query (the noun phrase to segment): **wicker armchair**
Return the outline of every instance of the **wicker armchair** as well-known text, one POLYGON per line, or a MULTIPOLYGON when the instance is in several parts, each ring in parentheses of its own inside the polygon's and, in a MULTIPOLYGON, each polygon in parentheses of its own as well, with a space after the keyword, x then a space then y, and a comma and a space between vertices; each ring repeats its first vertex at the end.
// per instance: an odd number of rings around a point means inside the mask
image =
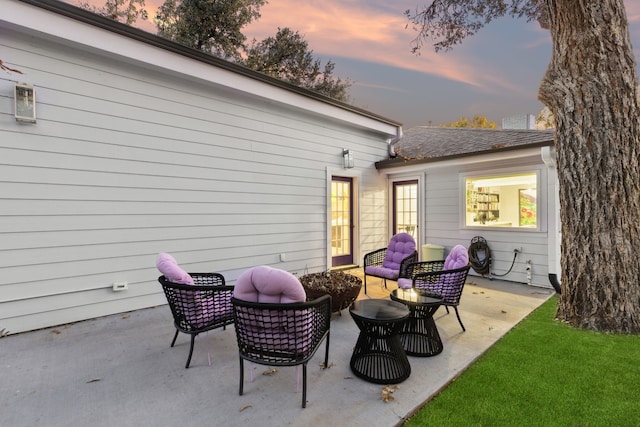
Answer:
POLYGON ((413 287, 413 277, 417 275, 417 274, 435 271, 440 271, 444 269, 445 260, 433 260, 431 261, 424 261, 409 263, 403 271, 397 281, 399 288, 408 289, 413 287))
POLYGON ((392 237, 387 247, 379 249, 369 253, 364 256, 364 287, 365 295, 367 292, 367 276, 382 278, 386 289, 386 280, 396 280, 400 277, 412 277, 407 275, 406 270, 409 264, 418 261, 418 254, 416 250, 416 243, 412 236, 406 233, 398 233, 392 237))
POLYGON ((232 300, 240 364, 240 373, 239 394, 243 395, 244 375, 244 360, 268 366, 303 366, 303 385, 302 408, 306 407, 307 362, 312 358, 322 341, 326 337, 325 366, 328 366, 329 340, 331 309, 331 297, 326 295, 308 302, 304 288, 296 276, 286 271, 264 265, 250 268, 242 273, 237 279, 232 300))
POLYGON ((159 277, 158 280, 162 286, 172 313, 176 330, 174 337, 171 343, 171 348, 175 344, 178 334, 182 332, 191 336, 191 341, 189 353, 185 368, 189 367, 194 347, 195 337, 200 333, 221 327, 225 330, 226 326, 233 323, 233 309, 231 302, 234 286, 225 286, 225 280, 222 274, 216 273, 189 273, 193 280, 193 284, 181 284, 168 281, 164 275, 159 277))
POLYGON ((466 266, 449 270, 431 271, 415 274, 412 279, 414 288, 418 289, 427 290, 443 297, 443 304, 449 314, 449 307, 453 307, 460 325, 465 332, 466 330, 462 322, 458 311, 458 307, 464 286, 471 266, 466 264, 466 266))
POLYGON ((267 303, 249 302, 235 298, 231 298, 235 315, 235 327, 239 349, 240 373, 239 394, 243 395, 244 373, 244 360, 268 366, 295 366, 302 365, 303 377, 302 408, 306 407, 307 362, 311 359, 326 337, 326 344, 324 366, 328 367, 329 342, 331 311, 331 296, 325 295, 311 301, 300 303, 267 303))

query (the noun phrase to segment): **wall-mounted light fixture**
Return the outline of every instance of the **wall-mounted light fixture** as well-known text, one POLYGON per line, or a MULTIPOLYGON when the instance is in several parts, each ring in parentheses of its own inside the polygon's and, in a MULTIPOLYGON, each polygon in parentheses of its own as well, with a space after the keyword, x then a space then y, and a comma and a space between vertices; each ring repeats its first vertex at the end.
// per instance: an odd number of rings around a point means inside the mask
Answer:
POLYGON ((354 166, 354 159, 352 153, 347 149, 343 149, 344 168, 353 168, 354 166))
POLYGON ((36 108, 35 91, 33 86, 25 83, 16 83, 14 87, 14 116, 17 121, 35 123, 36 121, 36 108))

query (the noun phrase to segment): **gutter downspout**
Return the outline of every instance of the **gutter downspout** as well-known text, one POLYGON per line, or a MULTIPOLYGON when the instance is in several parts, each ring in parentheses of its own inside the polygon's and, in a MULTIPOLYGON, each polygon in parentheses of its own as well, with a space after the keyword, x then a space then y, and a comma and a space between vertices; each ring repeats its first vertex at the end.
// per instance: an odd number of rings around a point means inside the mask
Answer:
POLYGON ((559 280, 561 269, 560 257, 561 251, 561 238, 560 207, 559 196, 559 184, 557 172, 556 153, 554 148, 546 146, 541 148, 541 156, 544 163, 548 169, 550 179, 553 179, 554 185, 553 199, 549 195, 547 204, 549 212, 553 212, 553 220, 550 222, 548 232, 548 261, 549 281, 557 293, 561 294, 561 284, 559 280))
POLYGON ((402 138, 403 134, 402 127, 398 128, 397 136, 388 140, 387 142, 388 146, 388 154, 389 158, 396 158, 397 154, 394 149, 393 144, 397 142, 398 140, 402 138))

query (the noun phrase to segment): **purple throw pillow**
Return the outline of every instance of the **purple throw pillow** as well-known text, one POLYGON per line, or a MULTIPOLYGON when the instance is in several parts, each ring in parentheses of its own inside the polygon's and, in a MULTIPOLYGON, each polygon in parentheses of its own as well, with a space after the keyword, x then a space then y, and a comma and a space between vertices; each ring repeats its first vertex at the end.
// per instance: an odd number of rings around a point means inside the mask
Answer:
POLYGON ((448 255, 445 261, 444 266, 444 270, 451 270, 463 267, 468 265, 469 261, 467 249, 461 245, 456 245, 451 251, 448 255))
POLYGON ((306 301, 306 293, 300 281, 292 274, 283 270, 278 269, 267 266, 259 266, 248 269, 238 277, 234 287, 234 296, 239 299, 252 302, 269 303, 293 303, 306 301))
POLYGON ((192 277, 178 265, 174 257, 167 253, 160 253, 157 258, 156 265, 157 269, 164 275, 166 279, 173 283, 186 284, 194 284, 192 277))

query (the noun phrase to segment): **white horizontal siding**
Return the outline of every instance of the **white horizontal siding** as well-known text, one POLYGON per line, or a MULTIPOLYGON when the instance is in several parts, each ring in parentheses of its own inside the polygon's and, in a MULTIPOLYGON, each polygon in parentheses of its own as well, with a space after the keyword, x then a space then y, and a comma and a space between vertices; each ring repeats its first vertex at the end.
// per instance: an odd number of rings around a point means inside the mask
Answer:
POLYGON ((387 246, 389 237, 388 222, 388 206, 387 181, 385 177, 374 172, 366 176, 365 184, 361 190, 360 199, 361 208, 360 219, 360 239, 361 257, 356 264, 362 265, 364 255, 369 252, 387 246))
POLYGON ((365 248, 386 239, 386 184, 372 166, 385 156, 387 134, 318 115, 187 76, 80 49, 70 49, 51 40, 24 35, 0 26, 3 60, 22 71, 23 75, 0 74, 0 297, 0 329, 17 332, 165 303, 154 266, 157 252, 171 252, 187 271, 220 271, 231 284, 244 269, 265 263, 299 273, 327 268, 326 168, 342 169, 342 148, 349 148, 354 153, 360 193, 359 212, 360 238, 365 248), (13 117, 13 83, 18 80, 35 84, 38 120, 36 124, 17 123, 13 117), (129 282, 129 290, 114 293, 110 286, 117 281, 129 282), (279 254, 286 253, 287 262, 281 264, 279 254))
MULTIPOLYGON (((506 273, 512 265, 514 254, 513 249, 522 247, 524 252, 517 256, 511 272, 499 278, 510 281, 527 283, 526 261, 530 259, 532 266, 532 285, 551 287, 549 280, 548 233, 543 226, 541 231, 524 231, 512 229, 480 228, 472 229, 461 226, 461 196, 465 190, 461 184, 460 175, 470 171, 482 173, 504 170, 511 170, 515 167, 530 170, 534 168, 541 168, 541 185, 543 190, 538 213, 541 219, 545 219, 545 224, 554 220, 555 214, 549 214, 547 203, 549 196, 555 189, 552 183, 547 183, 546 175, 547 171, 539 156, 529 156, 517 159, 502 160, 498 159, 488 162, 479 157, 476 164, 468 158, 458 164, 454 160, 445 166, 435 163, 427 164, 420 167, 413 166, 410 173, 414 176, 421 173, 421 178, 424 182, 423 189, 424 225, 421 235, 424 244, 437 244, 445 247, 445 257, 454 245, 461 244, 468 248, 473 237, 482 235, 487 241, 492 255, 492 272, 497 275, 506 273)), ((410 172, 392 174, 391 179, 398 180, 410 172)), ((471 274, 476 274, 472 269, 471 274)))

